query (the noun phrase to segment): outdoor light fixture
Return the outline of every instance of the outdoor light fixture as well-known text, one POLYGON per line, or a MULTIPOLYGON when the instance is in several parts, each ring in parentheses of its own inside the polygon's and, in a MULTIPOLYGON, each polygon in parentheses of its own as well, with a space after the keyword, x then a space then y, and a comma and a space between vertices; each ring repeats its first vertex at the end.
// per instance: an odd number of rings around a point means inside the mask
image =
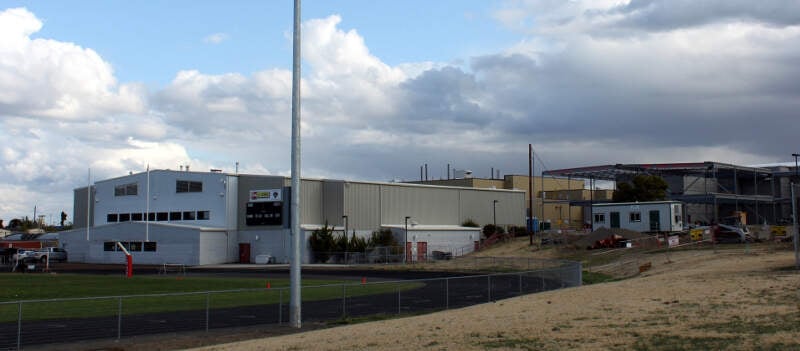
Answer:
POLYGON ((406 250, 408 234, 408 220, 412 217, 408 216, 405 216, 405 228, 403 246, 404 258, 404 262, 406 262, 408 257, 407 256, 407 250, 406 250))

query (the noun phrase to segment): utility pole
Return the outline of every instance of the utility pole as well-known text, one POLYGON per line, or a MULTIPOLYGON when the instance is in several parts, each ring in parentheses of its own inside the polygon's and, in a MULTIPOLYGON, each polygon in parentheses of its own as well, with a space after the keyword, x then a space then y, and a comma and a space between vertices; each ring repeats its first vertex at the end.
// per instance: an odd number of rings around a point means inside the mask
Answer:
POLYGON ((300 131, 301 127, 300 120, 300 86, 301 78, 300 73, 301 59, 301 29, 300 22, 301 14, 300 0, 294 0, 293 71, 292 94, 292 138, 291 155, 292 159, 291 180, 291 233, 292 251, 290 269, 290 325, 296 328, 302 327, 301 320, 301 245, 303 241, 300 225, 300 204, 301 152, 300 131))

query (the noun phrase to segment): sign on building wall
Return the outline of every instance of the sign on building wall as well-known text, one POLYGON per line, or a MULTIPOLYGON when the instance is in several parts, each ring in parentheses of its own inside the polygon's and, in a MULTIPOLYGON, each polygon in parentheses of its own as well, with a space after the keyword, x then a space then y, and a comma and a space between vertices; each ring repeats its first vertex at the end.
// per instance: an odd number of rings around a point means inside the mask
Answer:
POLYGON ((251 190, 249 193, 249 202, 278 202, 282 201, 282 189, 266 189, 264 190, 251 190))

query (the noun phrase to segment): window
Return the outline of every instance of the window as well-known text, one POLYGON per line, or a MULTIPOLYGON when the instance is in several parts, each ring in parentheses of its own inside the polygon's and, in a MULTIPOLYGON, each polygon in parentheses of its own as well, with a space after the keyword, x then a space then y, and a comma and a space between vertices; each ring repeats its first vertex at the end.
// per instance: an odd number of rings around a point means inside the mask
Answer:
POLYGON ((180 212, 170 212, 169 215, 169 220, 172 221, 180 221, 182 217, 181 216, 182 213, 180 212))
POLYGON ((156 242, 144 242, 143 245, 143 251, 148 252, 155 252, 156 250, 156 242))
POLYGON ((632 222, 641 222, 641 212, 631 212, 629 215, 629 221, 632 222))
POLYGON ((114 222, 118 222, 118 215, 114 213, 115 214, 107 214, 107 222, 109 223, 114 222))
POLYGON ((143 219, 143 214, 141 213, 132 213, 131 216, 131 220, 134 221, 142 221, 143 219))
POLYGON ((130 242, 128 246, 127 246, 129 251, 134 251, 139 252, 137 251, 142 251, 142 242, 130 242))
POLYGON ((115 196, 134 196, 138 194, 138 187, 137 183, 129 183, 131 184, 116 185, 115 188, 114 192, 115 196))
POLYGON ((202 182, 194 181, 188 181, 176 180, 176 193, 195 192, 202 192, 202 182))
POLYGON ((193 211, 184 211, 183 214, 183 220, 195 220, 195 212, 193 211))
POLYGON ((681 217, 680 215, 676 215, 675 217, 674 215, 674 223, 681 223, 681 217))
POLYGON ((104 251, 116 251, 116 243, 114 242, 104 242, 104 251))
POLYGON ((130 214, 128 213, 122 213, 120 214, 119 215, 119 222, 129 222, 130 220, 130 214))
POLYGON ((604 223, 605 221, 605 214, 603 213, 599 213, 594 215, 594 222, 597 223, 604 223))
POLYGON ((152 212, 150 212, 147 217, 148 219, 148 221, 155 221, 156 219, 156 214, 152 212))
POLYGON ((210 218, 210 212, 208 211, 197 211, 197 215, 196 219, 199 220, 209 220, 210 218))
POLYGON ((166 212, 158 212, 156 218, 157 221, 167 221, 168 219, 168 213, 166 212))

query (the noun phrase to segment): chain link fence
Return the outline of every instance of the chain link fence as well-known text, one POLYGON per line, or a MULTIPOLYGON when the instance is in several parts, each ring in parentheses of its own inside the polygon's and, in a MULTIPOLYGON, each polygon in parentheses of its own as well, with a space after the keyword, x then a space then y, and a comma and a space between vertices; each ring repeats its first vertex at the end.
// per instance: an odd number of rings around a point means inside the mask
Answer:
MULTIPOLYGON (((183 293, 0 302, 0 349, 20 349, 28 346, 65 343, 94 339, 118 339, 139 335, 193 331, 208 331, 212 329, 289 323, 289 288, 264 288, 183 293)), ((508 267, 533 267, 520 271, 429 279, 373 282, 304 286, 302 292, 303 322, 332 322, 344 319, 371 316, 387 316, 423 313, 467 306, 543 291, 581 286, 581 263, 568 261, 551 262, 548 267, 538 267, 530 260, 498 259, 482 258, 472 262, 477 266, 484 264, 504 264, 508 267)))

